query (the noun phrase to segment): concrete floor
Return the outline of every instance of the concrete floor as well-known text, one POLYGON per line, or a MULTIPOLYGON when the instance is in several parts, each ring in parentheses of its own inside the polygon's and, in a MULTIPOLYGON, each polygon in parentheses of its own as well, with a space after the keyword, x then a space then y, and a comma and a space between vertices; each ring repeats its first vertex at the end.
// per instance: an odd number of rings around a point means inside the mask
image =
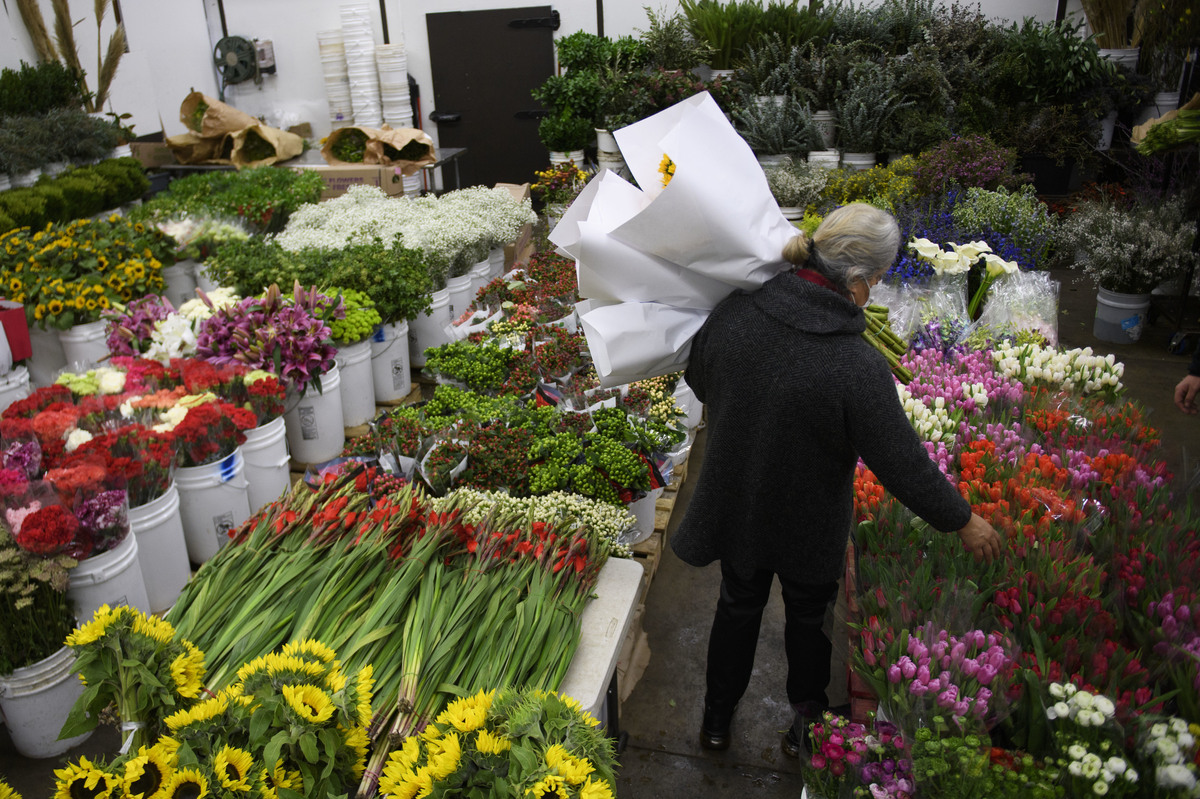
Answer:
MULTIPOLYGON (((734 743, 727 752, 707 753, 698 744, 707 636, 719 585, 717 566, 698 569, 683 564, 667 549, 650 589, 643 622, 650 650, 649 664, 623 707, 620 725, 629 738, 621 759, 618 793, 624 799, 650 799, 661 796, 724 797, 731 795, 796 799, 802 784, 797 763, 784 757, 779 748, 780 735, 790 722, 790 712, 783 694, 782 609, 777 588, 764 619, 754 677, 734 719, 734 743)), ((1200 457, 1200 418, 1184 416, 1173 407, 1173 388, 1186 372, 1187 356, 1169 354, 1166 347, 1177 326, 1161 318, 1149 327, 1137 343, 1112 345, 1096 341, 1091 334, 1096 292, 1087 280, 1068 271, 1054 274, 1062 283, 1060 302, 1060 337, 1063 347, 1091 346, 1098 352, 1111 352, 1126 365, 1127 394, 1151 413, 1151 423, 1160 430, 1166 462, 1179 479, 1200 457)), ((27 799, 47 799, 52 795, 53 771, 69 758, 115 750, 117 739, 112 729, 103 730, 63 758, 31 762, 14 753, 5 729, 0 726, 0 774, 27 799)), ((683 483, 672 523, 677 524, 695 480, 683 483)), ((703 430, 688 468, 697 471, 702 463, 703 430)), ((1195 308, 1184 321, 1193 329, 1200 329, 1195 308)))

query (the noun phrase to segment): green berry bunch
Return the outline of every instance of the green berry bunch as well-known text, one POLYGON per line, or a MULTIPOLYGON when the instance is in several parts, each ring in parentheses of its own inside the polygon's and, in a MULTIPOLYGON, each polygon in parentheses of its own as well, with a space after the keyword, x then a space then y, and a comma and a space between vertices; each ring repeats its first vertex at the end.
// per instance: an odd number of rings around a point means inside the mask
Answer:
POLYGON ((334 295, 341 294, 345 310, 345 318, 329 321, 333 341, 343 344, 354 343, 367 339, 382 321, 373 300, 363 292, 351 289, 326 288, 323 293, 334 295))
POLYGON ((489 344, 476 344, 466 341, 456 341, 426 350, 426 370, 432 374, 437 374, 465 383, 469 388, 479 391, 498 391, 507 378, 510 366, 517 354, 514 350, 489 344))

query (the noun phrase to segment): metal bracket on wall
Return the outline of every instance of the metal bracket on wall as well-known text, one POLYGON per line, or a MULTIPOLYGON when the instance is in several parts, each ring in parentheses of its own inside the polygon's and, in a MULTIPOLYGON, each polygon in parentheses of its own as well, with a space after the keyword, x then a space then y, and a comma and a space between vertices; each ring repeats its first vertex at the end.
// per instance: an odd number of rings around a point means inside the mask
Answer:
POLYGON ((545 27, 557 31, 561 25, 560 13, 556 10, 552 10, 550 17, 543 17, 521 18, 510 20, 508 24, 510 27, 520 29, 541 28, 545 27))

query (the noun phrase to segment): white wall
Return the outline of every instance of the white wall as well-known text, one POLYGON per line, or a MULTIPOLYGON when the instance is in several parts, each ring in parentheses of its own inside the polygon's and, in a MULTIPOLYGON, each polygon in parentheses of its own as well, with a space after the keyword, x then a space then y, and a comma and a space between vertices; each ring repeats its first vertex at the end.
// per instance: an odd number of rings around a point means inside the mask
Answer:
MULTIPOLYGON (((178 118, 178 106, 192 88, 217 95, 216 76, 211 63, 213 46, 221 34, 216 0, 120 0, 130 45, 115 80, 110 103, 115 111, 132 113, 136 134, 164 130, 169 136, 185 130, 178 118)), ((315 33, 340 26, 338 3, 333 0, 224 0, 228 34, 273 41, 277 74, 265 76, 261 87, 249 82, 228 88, 226 101, 275 125, 311 122, 315 137, 327 135, 330 127, 315 33)), ((427 120, 434 108, 425 17, 427 13, 496 9, 538 4, 539 0, 384 0, 391 42, 406 44, 409 72, 420 86, 422 125, 437 140, 436 126, 427 120)), ((648 25, 644 6, 671 12, 678 10, 677 0, 604 0, 604 33, 611 38, 634 34, 648 25)), ((14 3, 8 2, 8 14, 0 17, 0 66, 17 67, 22 60, 33 63, 37 58, 14 3)), ((982 12, 998 19, 1018 20, 1026 16, 1052 21, 1057 7, 1056 0, 984 0, 982 12)), ((546 3, 561 13, 562 26, 555 36, 565 36, 578 30, 597 31, 596 0, 562 0, 546 3)), ((91 1, 73 0, 72 12, 81 22, 76 28, 82 63, 94 72, 96 43, 91 1)), ((377 43, 383 43, 382 19, 376 3, 371 3, 377 43)), ((49 0, 40 0, 49 25, 54 20, 49 0)), ((105 43, 113 25, 110 13, 102 30, 105 43)), ((1069 0, 1068 11, 1079 12, 1079 0, 1069 0)))

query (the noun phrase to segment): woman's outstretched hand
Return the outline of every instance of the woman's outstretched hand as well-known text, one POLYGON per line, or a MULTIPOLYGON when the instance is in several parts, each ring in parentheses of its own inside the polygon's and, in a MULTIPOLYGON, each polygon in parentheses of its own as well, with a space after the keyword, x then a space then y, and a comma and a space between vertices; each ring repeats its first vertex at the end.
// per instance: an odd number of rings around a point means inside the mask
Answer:
POLYGON ((1003 544, 1003 540, 992 525, 973 512, 971 518, 966 526, 959 530, 958 534, 965 548, 978 560, 990 562, 1000 555, 1003 544))

